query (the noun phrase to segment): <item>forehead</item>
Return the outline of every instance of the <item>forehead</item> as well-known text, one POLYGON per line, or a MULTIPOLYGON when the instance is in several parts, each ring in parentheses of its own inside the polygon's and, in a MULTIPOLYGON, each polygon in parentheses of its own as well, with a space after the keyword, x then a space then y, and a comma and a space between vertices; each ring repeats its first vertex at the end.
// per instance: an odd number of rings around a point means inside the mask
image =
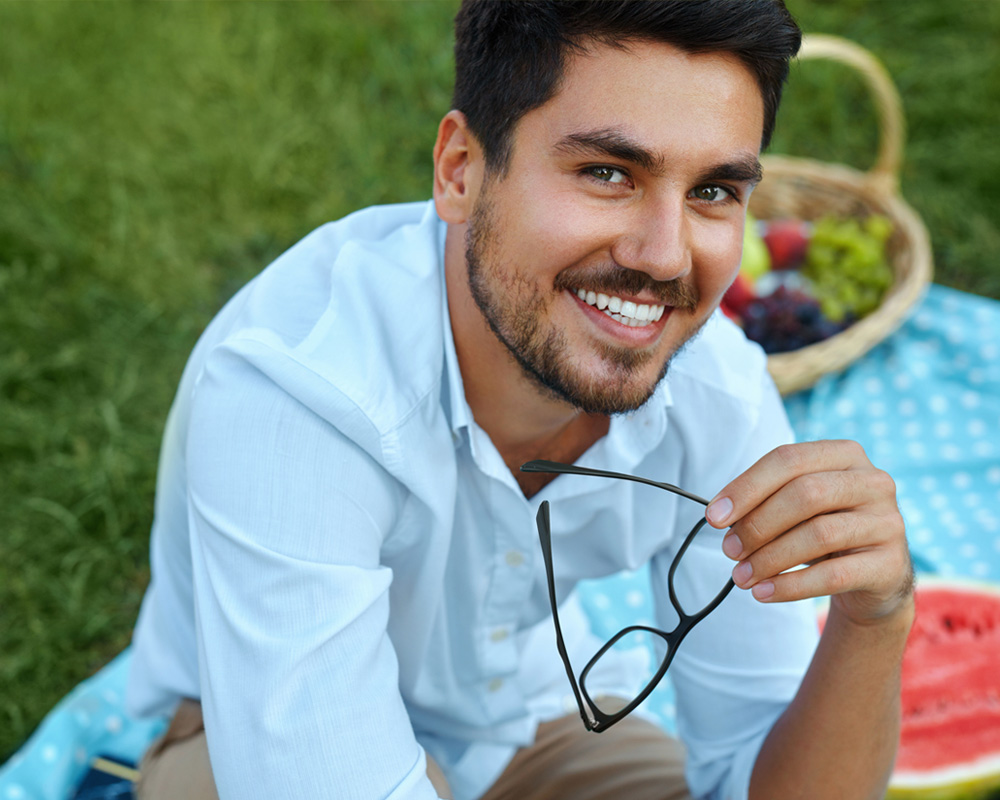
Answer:
POLYGON ((618 130, 654 149, 680 157, 698 151, 707 156, 707 150, 757 153, 762 135, 764 111, 760 90, 752 73, 735 55, 728 53, 688 53, 665 43, 637 41, 620 48, 595 43, 582 51, 570 51, 557 92, 548 102, 526 114, 516 132, 534 138, 554 140, 586 130, 618 130))

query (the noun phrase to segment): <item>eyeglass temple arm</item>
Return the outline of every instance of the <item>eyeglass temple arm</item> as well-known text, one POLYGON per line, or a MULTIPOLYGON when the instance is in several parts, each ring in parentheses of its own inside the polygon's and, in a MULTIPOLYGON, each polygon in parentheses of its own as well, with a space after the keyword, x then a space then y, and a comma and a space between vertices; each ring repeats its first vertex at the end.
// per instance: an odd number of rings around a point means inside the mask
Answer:
POLYGON ((582 467, 563 463, 544 460, 532 460, 520 466, 521 472, 564 474, 572 474, 623 479, 645 484, 671 492, 707 506, 708 501, 697 495, 688 492, 674 485, 624 473, 582 467))
POLYGON ((549 502, 543 500, 535 517, 542 546, 543 558, 548 580, 548 592, 556 635, 557 649, 562 660, 582 717, 586 727, 591 731, 596 724, 596 718, 589 718, 587 712, 587 706, 583 700, 565 645, 558 614, 552 557, 549 502))

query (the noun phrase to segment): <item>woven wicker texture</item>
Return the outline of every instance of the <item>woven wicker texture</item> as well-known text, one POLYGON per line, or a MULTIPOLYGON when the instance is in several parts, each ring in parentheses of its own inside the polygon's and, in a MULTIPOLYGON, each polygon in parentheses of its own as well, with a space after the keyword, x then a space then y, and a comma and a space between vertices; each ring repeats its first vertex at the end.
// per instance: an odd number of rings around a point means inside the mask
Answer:
POLYGON ((897 187, 904 142, 904 123, 899 96, 885 69, 867 50, 847 40, 827 35, 808 35, 804 37, 799 60, 826 59, 845 64, 860 73, 876 105, 879 118, 879 148, 874 165, 866 172, 844 165, 771 154, 763 158, 765 177, 750 199, 750 212, 758 219, 795 218, 810 221, 829 215, 860 218, 879 213, 891 219, 894 230, 886 248, 893 273, 893 283, 878 309, 840 333, 824 341, 795 351, 768 356, 768 367, 781 393, 786 395, 810 387, 825 373, 842 370, 895 330, 929 284, 933 272, 929 235, 919 216, 903 200, 897 187))

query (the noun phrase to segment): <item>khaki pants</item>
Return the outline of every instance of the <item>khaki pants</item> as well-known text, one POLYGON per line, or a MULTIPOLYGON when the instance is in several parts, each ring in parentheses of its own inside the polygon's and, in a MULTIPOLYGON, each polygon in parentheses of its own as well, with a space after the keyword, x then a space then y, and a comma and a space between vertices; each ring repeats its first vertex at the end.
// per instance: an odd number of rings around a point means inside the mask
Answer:
MULTIPOLYGON (((681 744, 651 723, 631 715, 601 735, 586 731, 577 713, 539 725, 535 743, 518 751, 509 765, 481 800, 617 800, 691 800, 683 775, 684 754, 681 744)), ((186 699, 181 703, 166 733, 152 745, 142 762, 137 792, 138 800, 218 800, 210 766, 200 704, 186 699)), ((428 757, 427 774, 441 798, 453 797, 441 769, 428 757)))

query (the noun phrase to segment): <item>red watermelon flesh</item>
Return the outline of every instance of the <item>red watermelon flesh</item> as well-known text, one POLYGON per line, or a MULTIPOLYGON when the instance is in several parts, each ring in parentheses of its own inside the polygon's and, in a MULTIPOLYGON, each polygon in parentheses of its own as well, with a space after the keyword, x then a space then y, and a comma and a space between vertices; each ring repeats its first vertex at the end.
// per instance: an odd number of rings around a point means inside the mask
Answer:
POLYGON ((1000 587, 974 583, 937 581, 920 584, 916 594, 917 614, 903 659, 901 741, 889 796, 910 797, 983 797, 1000 784, 1000 587))

